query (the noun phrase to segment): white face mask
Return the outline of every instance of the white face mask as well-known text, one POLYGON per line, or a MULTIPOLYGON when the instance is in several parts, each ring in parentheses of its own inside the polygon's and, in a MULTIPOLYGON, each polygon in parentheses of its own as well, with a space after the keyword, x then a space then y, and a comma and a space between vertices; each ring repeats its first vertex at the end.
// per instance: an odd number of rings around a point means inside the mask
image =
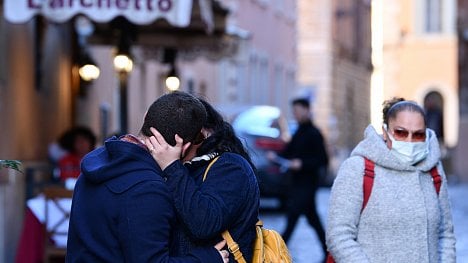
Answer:
POLYGON ((388 136, 392 142, 392 146, 391 153, 403 162, 408 164, 413 165, 417 163, 426 158, 429 152, 428 147, 428 135, 426 130, 426 140, 423 142, 409 142, 399 141, 395 140, 384 124, 384 127, 388 136))

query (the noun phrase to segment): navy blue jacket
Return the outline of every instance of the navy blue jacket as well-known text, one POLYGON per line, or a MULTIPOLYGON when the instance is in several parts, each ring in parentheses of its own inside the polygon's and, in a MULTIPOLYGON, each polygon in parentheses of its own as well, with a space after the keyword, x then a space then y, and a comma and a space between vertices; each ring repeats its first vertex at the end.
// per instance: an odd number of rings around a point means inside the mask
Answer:
POLYGON ((105 142, 104 146, 97 149, 85 156, 82 162, 82 172, 75 187, 72 205, 68 237, 66 262, 73 262, 187 262, 222 262, 221 257, 213 246, 192 251, 184 257, 174 258, 173 248, 177 248, 173 234, 178 224, 171 195, 162 177, 160 168, 143 146, 130 142, 120 140, 114 137, 105 142))
MULTIPOLYGON (((173 195, 175 206, 183 226, 183 232, 178 234, 179 253, 184 254, 190 253, 198 247, 212 245, 221 239, 221 234, 224 230, 228 229, 232 237, 238 244, 247 262, 251 261, 253 250, 253 242, 256 236, 255 225, 258 219, 259 201, 259 190, 255 175, 249 163, 240 155, 232 153, 223 153, 210 169, 203 183, 203 175, 210 161, 199 161, 185 166, 179 161, 174 162, 163 171, 168 178, 167 183, 173 195)), ((231 263, 235 261, 231 254, 231 263)))

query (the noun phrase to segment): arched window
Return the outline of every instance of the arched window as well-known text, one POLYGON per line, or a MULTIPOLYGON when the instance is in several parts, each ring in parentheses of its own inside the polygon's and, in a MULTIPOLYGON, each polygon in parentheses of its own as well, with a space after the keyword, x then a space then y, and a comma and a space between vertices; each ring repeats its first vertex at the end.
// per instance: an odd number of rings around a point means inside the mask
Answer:
POLYGON ((432 91, 427 94, 424 99, 424 108, 426 112, 427 127, 434 130, 440 141, 444 141, 443 113, 443 98, 439 92, 432 91))

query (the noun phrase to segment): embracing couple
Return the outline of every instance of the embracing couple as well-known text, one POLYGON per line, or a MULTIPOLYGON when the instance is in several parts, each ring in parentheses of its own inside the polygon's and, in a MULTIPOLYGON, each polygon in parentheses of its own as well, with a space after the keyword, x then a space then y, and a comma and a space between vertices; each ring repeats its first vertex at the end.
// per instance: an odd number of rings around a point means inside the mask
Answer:
POLYGON ((249 262, 252 256, 253 241, 256 235, 255 225, 258 219, 259 191, 250 158, 231 127, 214 108, 205 101, 183 92, 174 92, 159 97, 147 110, 141 130, 137 136, 129 134, 108 139, 103 146, 85 156, 81 165, 81 172, 74 191, 69 229, 66 261, 71 262, 205 262, 235 262, 220 234, 227 229, 238 244, 245 259, 249 262), (209 172, 203 177, 210 164, 209 172))

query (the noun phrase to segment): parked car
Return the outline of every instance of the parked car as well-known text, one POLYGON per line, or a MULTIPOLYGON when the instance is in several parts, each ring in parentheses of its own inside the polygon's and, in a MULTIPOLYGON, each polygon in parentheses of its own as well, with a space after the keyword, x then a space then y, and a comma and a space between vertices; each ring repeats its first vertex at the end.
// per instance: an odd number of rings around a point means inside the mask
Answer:
POLYGON ((271 106, 252 106, 236 116, 232 122, 233 127, 239 137, 246 147, 251 156, 252 160, 256 167, 257 171, 256 173, 259 185, 261 197, 278 198, 280 207, 284 206, 289 180, 287 173, 287 164, 280 161, 273 163, 266 158, 266 151, 280 152, 282 150, 297 126, 294 122, 288 122, 285 117, 281 112, 279 108, 271 106))

